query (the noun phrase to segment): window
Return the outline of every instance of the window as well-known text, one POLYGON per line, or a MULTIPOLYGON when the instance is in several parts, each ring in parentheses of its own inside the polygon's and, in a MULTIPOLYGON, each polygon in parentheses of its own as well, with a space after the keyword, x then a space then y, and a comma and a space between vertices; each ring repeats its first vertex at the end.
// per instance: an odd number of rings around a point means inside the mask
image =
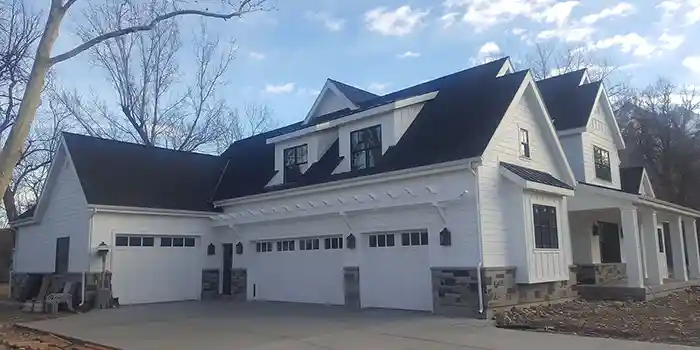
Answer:
POLYGON ((173 247, 183 247, 184 245, 184 238, 180 237, 175 237, 177 238, 173 238, 172 243, 173 241, 173 247))
POLYGON ((660 253, 664 253, 665 251, 664 240, 664 236, 662 228, 657 228, 657 235, 659 250, 660 253))
POLYGON ((406 232, 401 234, 402 246, 411 246, 428 245, 428 235, 427 231, 420 231, 416 232, 406 232))
POLYGON ((128 246, 128 244, 129 240, 127 236, 116 236, 115 239, 115 245, 118 247, 128 246))
POLYGON ((285 183, 291 183, 296 182, 300 179, 301 173, 300 165, 307 164, 308 145, 304 144, 296 147, 288 148, 284 150, 284 179, 285 183))
POLYGON ((610 155, 608 151, 598 147, 594 146, 594 153, 595 173, 597 178, 608 181, 612 181, 611 172, 610 155))
POLYGON ((273 247, 272 242, 257 242, 256 245, 256 252, 271 252, 273 251, 273 247))
POLYGON ((319 250, 319 239, 301 239, 299 242, 300 250, 319 250))
POLYGON ((130 237, 129 238, 129 246, 141 246, 142 240, 142 238, 137 236, 132 236, 130 237))
POLYGON ((521 128, 519 137, 520 139, 520 155, 523 157, 530 158, 530 145, 529 134, 528 130, 521 128))
POLYGON ((293 240, 285 240, 283 241, 278 241, 276 245, 277 245, 277 251, 294 251, 295 249, 295 241, 293 240))
POLYGON ((187 247, 194 247, 195 245, 195 239, 192 237, 186 237, 188 238, 184 238, 184 246, 187 247))
POLYGON ((351 170, 359 170, 374 167, 382 154, 381 131, 381 124, 371 127, 351 132, 350 136, 351 146, 351 170))
MULTIPOLYGON (((160 247, 195 247, 195 237, 160 237, 160 247)), ((143 246, 147 246, 147 239, 152 243, 153 238, 143 237, 143 246)))
POLYGON ((163 247, 168 247, 172 246, 172 238, 168 237, 161 237, 160 242, 160 246, 163 247))
POLYGON ((335 237, 331 238, 325 238, 324 243, 325 241, 325 249, 343 249, 343 238, 341 237, 335 237))
POLYGON ((143 237, 142 240, 142 246, 147 247, 153 247, 154 245, 154 237, 143 237))
POLYGON ((369 247, 391 247, 395 246, 395 239, 394 234, 373 234, 369 236, 369 247))
POLYGON ((155 237, 151 236, 140 236, 120 235, 115 236, 115 246, 120 247, 153 247, 154 245, 155 237))
POLYGON ((557 249, 559 248, 556 212, 556 208, 551 206, 539 205, 535 204, 533 207, 533 216, 535 240, 535 247, 539 249, 557 249))

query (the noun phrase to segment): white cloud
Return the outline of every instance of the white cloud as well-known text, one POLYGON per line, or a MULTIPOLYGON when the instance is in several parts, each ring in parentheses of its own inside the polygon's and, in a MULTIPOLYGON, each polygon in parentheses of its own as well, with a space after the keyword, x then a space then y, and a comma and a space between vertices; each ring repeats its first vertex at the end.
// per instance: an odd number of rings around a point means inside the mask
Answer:
POLYGON ((622 2, 613 7, 604 9, 600 12, 595 14, 588 15, 582 18, 582 22, 588 24, 593 24, 605 18, 614 16, 618 16, 623 17, 632 14, 635 10, 634 6, 626 2, 622 2))
POLYGON ((688 11, 686 13, 685 17, 686 21, 685 25, 692 25, 698 22, 700 22, 700 0, 687 0, 687 4, 689 7, 688 11))
POLYGON ((678 0, 666 0, 668 1, 663 1, 657 5, 656 4, 656 8, 663 10, 663 16, 664 20, 667 20, 674 16, 679 9, 680 9, 682 5, 680 1, 678 0))
POLYGON ((636 56, 649 56, 656 51, 657 47, 645 38, 636 33, 630 33, 625 35, 617 35, 600 40, 594 44, 592 44, 592 48, 599 49, 606 49, 615 46, 619 46, 622 53, 631 53, 636 56))
POLYGON ((421 55, 420 53, 412 51, 410 51, 410 50, 396 56, 399 58, 413 58, 420 57, 421 55))
POLYGON ((541 18, 541 13, 549 8, 552 3, 556 3, 556 0, 445 0, 443 6, 451 12, 460 8, 464 10, 463 18, 462 19, 480 31, 499 23, 507 22, 521 16, 533 19, 541 18))
POLYGON ((368 29, 386 36, 403 36, 409 34, 422 24, 423 19, 428 15, 429 11, 414 10, 408 5, 404 5, 393 11, 389 11, 386 7, 379 7, 365 13, 365 20, 368 29))
POLYGON ((691 71, 695 73, 700 73, 700 55, 695 55, 697 56, 689 56, 685 58, 682 62, 683 65, 691 71))
POLYGON ((457 17, 459 16, 459 13, 453 12, 444 15, 440 17, 440 20, 443 24, 443 28, 447 28, 451 26, 457 21, 457 17))
POLYGON ((580 3, 577 1, 566 1, 562 2, 558 2, 540 13, 535 15, 535 19, 549 23, 555 23, 559 26, 562 26, 568 19, 574 7, 575 7, 580 3))
POLYGON ((251 52, 250 50, 249 55, 252 59, 260 61, 260 60, 264 60, 266 57, 267 56, 263 53, 252 51, 251 52))
POLYGON ((542 40, 559 39, 559 40, 571 43, 587 41, 595 31, 595 28, 589 27, 563 27, 565 28, 560 28, 545 30, 537 34, 537 40, 542 40))
POLYGON ((521 35, 527 32, 527 30, 523 28, 515 28, 511 30, 514 35, 521 35))
POLYGON ((660 45, 663 49, 668 50, 674 50, 678 48, 683 43, 685 38, 684 35, 671 35, 667 33, 663 33, 659 38, 660 45))
POLYGON ((326 28, 331 31, 339 31, 343 28, 346 21, 344 19, 336 18, 326 12, 312 12, 310 11, 305 14, 306 18, 310 20, 317 21, 323 23, 326 28))
POLYGON ((500 48, 496 43, 492 42, 488 42, 483 45, 480 48, 478 53, 480 56, 484 56, 497 54, 501 52, 500 48))
POLYGON ((367 89, 371 92, 380 94, 386 92, 386 89, 392 84, 390 83, 373 82, 368 85, 367 89))
POLYGON ((295 88, 295 83, 289 82, 290 83, 286 83, 277 85, 271 84, 267 84, 265 90, 266 93, 276 94, 289 93, 293 92, 295 88))

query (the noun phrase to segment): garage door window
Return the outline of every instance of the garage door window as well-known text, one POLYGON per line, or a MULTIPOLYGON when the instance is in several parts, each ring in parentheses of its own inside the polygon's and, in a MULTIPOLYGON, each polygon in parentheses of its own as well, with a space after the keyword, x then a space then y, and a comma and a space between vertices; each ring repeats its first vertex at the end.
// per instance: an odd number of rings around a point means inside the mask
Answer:
POLYGON ((256 252, 272 252, 273 250, 273 246, 272 242, 257 242, 256 245, 256 252))
POLYGON ((395 239, 394 234, 373 234, 369 236, 369 247, 395 247, 395 239))
POLYGON ((283 241, 278 241, 277 244, 277 251, 294 251, 295 249, 295 241, 293 240, 287 240, 283 241))
POLYGON ((407 232, 401 234, 402 246, 411 246, 428 245, 428 235, 427 231, 419 231, 415 232, 407 232))
POLYGON ((343 241, 342 237, 335 237, 331 238, 325 238, 324 242, 325 244, 325 249, 343 249, 343 241))
POLYGON ((155 238, 151 236, 140 236, 120 235, 115 236, 115 246, 120 247, 153 247, 155 238))
MULTIPOLYGON (((195 247, 195 237, 160 237, 160 247, 195 247)), ((143 244, 147 243, 145 240, 143 244)))
POLYGON ((319 239, 303 239, 299 241, 300 249, 301 250, 319 250, 319 239))

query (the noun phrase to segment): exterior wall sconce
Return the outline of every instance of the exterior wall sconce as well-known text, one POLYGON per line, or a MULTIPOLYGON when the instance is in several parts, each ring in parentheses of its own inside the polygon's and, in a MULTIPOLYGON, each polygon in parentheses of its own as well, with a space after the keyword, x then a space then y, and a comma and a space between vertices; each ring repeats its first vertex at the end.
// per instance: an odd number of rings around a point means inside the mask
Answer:
POLYGON ((443 246, 451 246, 451 232, 449 229, 445 228, 444 229, 440 231, 439 236, 440 245, 443 246))
POLYGON ((238 242, 235 247, 235 251, 237 255, 241 255, 243 252, 243 246, 241 242, 238 242))
POLYGON ((592 225, 592 235, 595 236, 599 236, 600 234, 600 226, 598 222, 597 222, 592 225))
POLYGON ((214 244, 212 243, 210 243, 207 248, 207 254, 208 256, 212 256, 216 254, 215 253, 216 249, 214 244))
POLYGON ((346 238, 346 245, 348 249, 355 249, 356 247, 356 239, 354 235, 353 234, 349 234, 346 238))

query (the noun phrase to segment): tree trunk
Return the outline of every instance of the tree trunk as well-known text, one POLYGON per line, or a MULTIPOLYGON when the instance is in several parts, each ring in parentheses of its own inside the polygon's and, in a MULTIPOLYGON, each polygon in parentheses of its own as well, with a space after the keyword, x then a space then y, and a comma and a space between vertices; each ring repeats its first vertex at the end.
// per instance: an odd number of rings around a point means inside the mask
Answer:
POLYGON ((19 214, 17 211, 16 203, 13 191, 8 187, 4 194, 3 199, 3 203, 5 208, 7 220, 8 222, 12 222, 16 220, 19 214))
POLYGON ((19 109, 17 119, 0 153, 0 190, 4 193, 10 182, 15 167, 20 157, 41 100, 41 94, 44 87, 46 75, 51 66, 51 52, 54 44, 59 34, 60 25, 66 11, 61 8, 59 2, 59 6, 52 6, 40 41, 37 50, 28 82, 25 89, 19 109))

